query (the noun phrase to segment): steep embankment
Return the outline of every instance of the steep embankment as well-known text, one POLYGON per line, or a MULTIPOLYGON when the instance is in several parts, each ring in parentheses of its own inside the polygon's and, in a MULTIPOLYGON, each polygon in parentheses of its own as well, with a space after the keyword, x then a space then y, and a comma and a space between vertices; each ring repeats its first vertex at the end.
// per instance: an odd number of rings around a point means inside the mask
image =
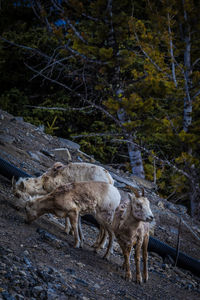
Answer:
MULTIPOLYGON (((53 219, 48 216, 42 217, 29 226, 24 223, 24 211, 16 206, 16 201, 10 190, 10 180, 0 175, 0 296, 4 299, 125 299, 196 299, 200 296, 199 289, 199 279, 188 271, 172 267, 170 256, 164 260, 156 254, 150 252, 149 263, 149 283, 138 286, 133 282, 128 283, 121 277, 124 272, 115 268, 122 264, 123 259, 119 248, 116 243, 114 254, 109 262, 102 260, 103 250, 97 254, 93 253, 91 246, 97 234, 97 229, 85 223, 83 229, 86 236, 86 241, 83 249, 73 249, 73 237, 65 235, 62 229, 62 220, 53 219)), ((47 135, 34 126, 16 118, 0 110, 0 155, 9 162, 33 176, 44 171, 56 161, 68 162, 69 158, 68 148, 73 161, 86 161, 99 163, 80 151, 78 145, 64 140, 47 135)), ((193 222, 187 214, 185 208, 181 206, 176 206, 159 197, 155 192, 151 183, 137 179, 105 166, 111 171, 116 181, 116 185, 125 190, 127 183, 137 187, 145 186, 145 191, 151 201, 151 205, 156 219, 156 224, 154 230, 155 237, 171 246, 176 248, 179 219, 178 215, 182 216, 184 220, 181 227, 181 235, 180 250, 193 257, 199 259, 200 248, 198 224, 193 222), (186 226, 192 227, 193 234, 186 226)), ((132 262, 133 276, 134 274, 134 266, 132 262)))

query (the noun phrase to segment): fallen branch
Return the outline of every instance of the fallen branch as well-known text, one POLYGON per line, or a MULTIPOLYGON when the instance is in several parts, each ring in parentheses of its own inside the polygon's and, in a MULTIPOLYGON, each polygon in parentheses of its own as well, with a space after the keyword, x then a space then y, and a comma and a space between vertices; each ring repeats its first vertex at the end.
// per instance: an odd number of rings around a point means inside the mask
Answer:
POLYGON ((66 111, 70 110, 75 111, 80 111, 90 108, 94 107, 91 105, 79 108, 74 108, 70 107, 66 108, 58 107, 51 107, 37 106, 29 105, 25 105, 25 107, 37 109, 50 110, 66 111))

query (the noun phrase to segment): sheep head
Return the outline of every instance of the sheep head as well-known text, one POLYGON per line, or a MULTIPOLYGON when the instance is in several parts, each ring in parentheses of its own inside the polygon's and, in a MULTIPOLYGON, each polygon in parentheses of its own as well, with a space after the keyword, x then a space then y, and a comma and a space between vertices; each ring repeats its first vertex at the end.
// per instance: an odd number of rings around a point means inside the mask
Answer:
POLYGON ((131 202, 132 213, 134 218, 139 221, 149 222, 153 221, 153 219, 154 217, 150 207, 150 203, 148 199, 146 197, 129 193, 129 198, 131 202))

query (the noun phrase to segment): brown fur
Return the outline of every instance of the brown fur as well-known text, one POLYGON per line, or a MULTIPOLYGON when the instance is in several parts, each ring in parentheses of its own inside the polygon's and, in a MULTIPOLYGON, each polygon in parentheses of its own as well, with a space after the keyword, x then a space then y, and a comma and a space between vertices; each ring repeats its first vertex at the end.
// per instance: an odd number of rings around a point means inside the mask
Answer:
POLYGON ((112 225, 115 235, 124 255, 124 262, 123 266, 126 271, 126 279, 131 280, 132 276, 130 268, 130 255, 132 247, 135 247, 136 278, 136 283, 141 283, 142 279, 140 271, 140 252, 142 248, 143 254, 143 274, 145 283, 148 279, 148 268, 147 264, 148 258, 147 249, 149 237, 149 226, 148 222, 152 221, 153 215, 149 206, 149 201, 144 197, 140 197, 138 198, 133 195, 128 194, 130 198, 122 203, 116 211, 112 225))
MULTIPOLYGON (((136 276, 136 282, 141 284, 142 280, 140 270, 140 253, 142 248, 143 256, 143 271, 144 281, 148 281, 148 258, 147 249, 149 237, 149 222, 153 220, 153 215, 149 206, 149 201, 144 196, 144 192, 142 198, 137 192, 137 196, 128 194, 129 198, 127 199, 122 198, 119 207, 116 209, 111 227, 122 250, 124 257, 124 262, 123 267, 126 271, 125 277, 128 281, 132 279, 132 274, 130 268, 130 254, 133 247, 135 247, 136 276)), ((109 253, 110 249, 108 248, 105 256, 109 258, 109 253)), ((99 245, 100 248, 101 241, 99 245)))
MULTIPOLYGON (((69 182, 86 181, 100 181, 109 183, 114 185, 114 181, 111 176, 107 170, 99 166, 87 163, 70 163, 65 165, 60 162, 56 162, 52 167, 47 170, 44 174, 39 177, 35 178, 31 178, 25 179, 21 178, 17 183, 13 183, 13 191, 14 195, 18 197, 20 202, 25 204, 27 200, 29 200, 30 196, 40 195, 44 195, 51 192, 52 190, 61 185, 65 184, 69 182)), ((69 220, 66 216, 65 228, 65 232, 68 233, 70 232, 70 225, 69 220)), ((83 236, 80 221, 79 223, 79 231, 83 240, 83 236)))
POLYGON ((75 242, 74 246, 79 248, 80 242, 80 238, 78 230, 78 219, 79 215, 90 214, 94 215, 99 223, 103 224, 104 228, 108 231, 110 239, 111 244, 113 240, 113 234, 110 228, 115 209, 119 205, 120 201, 120 195, 118 191, 114 186, 107 183, 101 182, 91 182, 81 182, 69 183, 56 188, 55 190, 45 196, 34 198, 30 201, 27 202, 26 207, 27 219, 29 222, 34 220, 45 213, 52 213, 57 216, 61 216, 69 217, 74 233, 75 242))

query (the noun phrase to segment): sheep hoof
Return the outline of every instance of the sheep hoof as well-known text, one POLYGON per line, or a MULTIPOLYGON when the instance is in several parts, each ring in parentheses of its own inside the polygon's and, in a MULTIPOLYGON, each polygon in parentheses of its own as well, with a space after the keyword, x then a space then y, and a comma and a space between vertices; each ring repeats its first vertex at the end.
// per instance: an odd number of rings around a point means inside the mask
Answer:
POLYGON ((132 274, 130 273, 126 273, 125 276, 125 280, 129 282, 132 280, 132 274))
POLYGON ((103 257, 103 259, 106 259, 104 260, 109 261, 109 257, 111 256, 105 254, 103 257))
POLYGON ((138 284, 142 284, 142 280, 141 276, 137 276, 136 279, 136 283, 138 284))
POLYGON ((144 282, 145 284, 148 280, 148 276, 146 279, 144 276, 144 282))
POLYGON ((75 248, 79 248, 80 246, 80 244, 79 243, 75 243, 73 247, 75 248))

